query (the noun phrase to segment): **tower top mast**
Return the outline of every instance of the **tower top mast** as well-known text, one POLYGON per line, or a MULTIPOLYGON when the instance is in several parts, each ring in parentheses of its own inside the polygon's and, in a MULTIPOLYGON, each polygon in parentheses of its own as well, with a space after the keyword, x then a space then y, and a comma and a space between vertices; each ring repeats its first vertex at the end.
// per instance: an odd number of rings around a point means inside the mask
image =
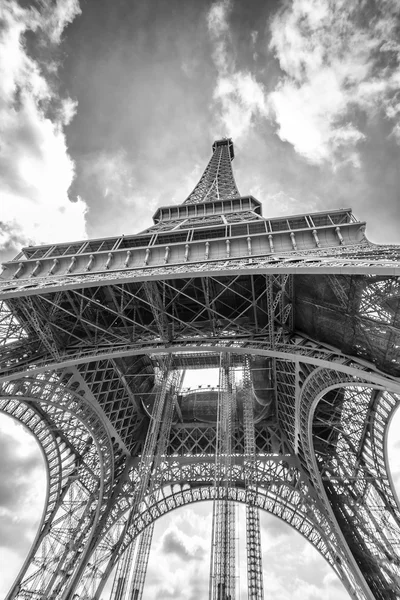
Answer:
POLYGON ((207 202, 218 200, 232 199, 240 196, 233 174, 231 162, 234 157, 234 146, 231 138, 224 138, 214 142, 212 146, 213 154, 204 172, 195 188, 183 204, 189 204, 207 202))

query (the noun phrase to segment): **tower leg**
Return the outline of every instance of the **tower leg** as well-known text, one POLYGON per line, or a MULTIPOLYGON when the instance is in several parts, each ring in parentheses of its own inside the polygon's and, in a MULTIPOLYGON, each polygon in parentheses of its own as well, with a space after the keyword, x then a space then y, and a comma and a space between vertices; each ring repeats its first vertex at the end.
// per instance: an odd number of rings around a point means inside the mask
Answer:
POLYGON ((143 593, 146 575, 152 540, 154 529, 154 522, 148 526, 140 537, 139 542, 136 560, 133 570, 131 583, 127 600, 141 600, 143 593))
POLYGON ((130 545, 128 549, 121 558, 117 566, 110 598, 110 600, 124 600, 126 597, 126 593, 128 586, 130 573, 136 544, 135 545, 136 539, 130 545))
POLYGON ((248 596, 249 600, 264 600, 263 583, 262 552, 261 547, 260 517, 258 508, 247 503, 246 508, 246 535, 247 557, 248 591, 248 596))
POLYGON ((216 471, 215 490, 216 498, 213 509, 212 542, 210 587, 209 594, 211 600, 235 600, 236 581, 235 570, 236 565, 235 546, 235 508, 234 503, 229 501, 229 497, 232 475, 232 437, 233 421, 236 397, 232 381, 233 373, 229 363, 229 356, 221 355, 220 374, 220 382, 218 404, 216 451, 216 471))
POLYGON ((256 477, 255 435, 254 428, 253 399, 250 363, 250 357, 246 356, 244 361, 243 378, 243 419, 244 431, 245 463, 246 509, 246 535, 247 557, 248 589, 248 594, 249 600, 263 600, 264 596, 263 587, 263 577, 261 539, 259 509, 253 505, 257 496, 256 477))
POLYGON ((112 480, 113 460, 111 445, 106 431, 83 397, 78 397, 65 386, 69 374, 65 373, 61 377, 49 376, 11 381, 2 385, 0 407, 28 426, 37 438, 45 455, 49 476, 49 491, 44 518, 37 538, 26 562, 9 594, 8 599, 31 597, 35 598, 48 597, 59 598, 68 588, 77 569, 86 559, 90 541, 101 509, 107 497, 112 480), (58 486, 53 485, 54 478, 58 479, 58 486))
MULTIPOLYGON (((135 535, 132 524, 135 518, 140 511, 145 499, 152 491, 154 487, 158 470, 164 455, 169 436, 177 394, 182 383, 182 376, 181 372, 170 370, 171 358, 169 355, 165 360, 163 372, 153 407, 152 418, 147 434, 137 474, 137 482, 130 508, 126 515, 111 527, 106 519, 104 530, 99 532, 93 547, 90 569, 86 568, 81 575, 81 580, 77 590, 81 595, 99 598, 106 582, 117 562, 130 545, 135 535), (113 527, 116 532, 112 534, 113 527)), ((151 544, 151 536, 146 538, 148 544, 151 544)))

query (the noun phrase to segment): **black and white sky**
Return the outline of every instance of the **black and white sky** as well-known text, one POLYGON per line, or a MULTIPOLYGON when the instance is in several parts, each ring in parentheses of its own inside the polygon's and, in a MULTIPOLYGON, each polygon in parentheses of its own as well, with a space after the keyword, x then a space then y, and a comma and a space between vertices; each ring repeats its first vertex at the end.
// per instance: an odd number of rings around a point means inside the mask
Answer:
MULTIPOLYGON (((357 218, 367 221, 367 236, 375 243, 400 243, 400 2, 396 0, 22 0, 0 0, 0 250, 3 261, 15 255, 23 245, 134 233, 148 226, 158 205, 182 202, 197 182, 211 154, 212 141, 224 136, 233 137, 236 155, 233 166, 240 193, 253 195, 262 202, 265 217, 352 206, 357 218)), ((1 552, 0 593, 4 593, 22 560, 37 522, 43 488, 41 459, 32 442, 14 425, 4 419, 0 424, 0 538, 1 552)), ((150 598, 206 599, 211 507, 204 505, 197 509, 187 508, 160 521, 147 585, 150 598)), ((343 600, 348 597, 319 557, 297 535, 272 518, 263 520, 266 580, 276 597, 308 600, 319 598, 343 600)), ((392 447, 400 447, 394 434, 392 447)))

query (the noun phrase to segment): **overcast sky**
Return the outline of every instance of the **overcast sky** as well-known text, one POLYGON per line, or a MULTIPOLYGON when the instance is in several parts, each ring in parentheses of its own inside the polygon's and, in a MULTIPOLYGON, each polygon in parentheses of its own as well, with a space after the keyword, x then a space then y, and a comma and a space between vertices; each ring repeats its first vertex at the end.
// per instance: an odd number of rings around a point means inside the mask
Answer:
MULTIPOLYGON (((222 136, 233 136, 236 154, 234 169, 239 192, 253 195, 262 202, 265 217, 352 206, 357 218, 367 221, 367 236, 377 243, 399 243, 400 135, 400 3, 396 0, 237 0, 216 2, 195 0, 40 0, 0 0, 0 248, 3 261, 15 255, 22 245, 133 233, 148 226, 158 205, 182 202, 196 183, 211 154, 212 141, 222 136)), ((22 437, 19 429, 2 421, 1 453, 0 526, 4 570, 0 575, 0 592, 4 593, 27 549, 22 540, 32 538, 41 492, 41 459, 29 438, 22 437), (9 533, 12 518, 16 534, 9 533)), ((155 547, 148 575, 149 597, 183 600, 207 598, 209 536, 197 534, 210 528, 209 505, 174 513, 157 525, 155 547), (159 565, 161 556, 168 557, 164 572, 159 565), (171 571, 179 584, 175 588, 171 571)), ((266 579, 270 593, 282 599, 347 598, 321 559, 293 533, 274 519, 263 518, 266 579)))

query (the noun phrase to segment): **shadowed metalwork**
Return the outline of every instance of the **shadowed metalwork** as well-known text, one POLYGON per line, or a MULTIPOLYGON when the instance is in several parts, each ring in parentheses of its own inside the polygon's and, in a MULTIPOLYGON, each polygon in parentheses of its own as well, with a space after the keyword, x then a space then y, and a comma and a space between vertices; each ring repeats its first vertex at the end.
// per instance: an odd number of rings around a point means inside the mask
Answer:
POLYGON ((214 502, 210 595, 213 600, 234 600, 235 586, 234 502, 246 504, 248 587, 250 600, 263 599, 263 585, 259 510, 265 510, 291 525, 321 553, 353 598, 360 600, 394 600, 400 596, 400 513, 388 466, 386 443, 388 426, 400 398, 400 247, 372 244, 365 236, 365 226, 348 209, 264 219, 259 200, 239 194, 232 173, 233 143, 228 139, 215 141, 212 157, 197 186, 183 204, 159 207, 149 228, 135 235, 26 248, 5 266, 0 279, 0 410, 20 421, 34 434, 44 454, 48 473, 47 499, 37 537, 7 599, 98 600, 108 578, 114 573, 112 600, 141 599, 155 520, 182 505, 205 500, 214 502), (183 387, 184 372, 204 369, 204 385, 192 390, 183 387), (208 369, 220 369, 219 388, 207 387, 208 369))

